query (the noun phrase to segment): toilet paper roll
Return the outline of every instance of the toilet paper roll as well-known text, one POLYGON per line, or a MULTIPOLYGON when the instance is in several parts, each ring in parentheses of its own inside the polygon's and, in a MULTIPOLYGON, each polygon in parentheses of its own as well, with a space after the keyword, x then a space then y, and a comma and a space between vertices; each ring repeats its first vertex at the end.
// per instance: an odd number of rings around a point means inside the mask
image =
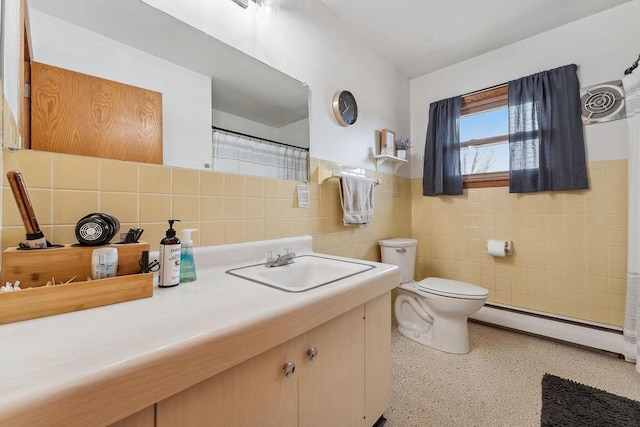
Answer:
POLYGON ((487 241, 487 253, 492 256, 503 257, 509 255, 510 242, 503 240, 491 240, 491 239, 487 241))

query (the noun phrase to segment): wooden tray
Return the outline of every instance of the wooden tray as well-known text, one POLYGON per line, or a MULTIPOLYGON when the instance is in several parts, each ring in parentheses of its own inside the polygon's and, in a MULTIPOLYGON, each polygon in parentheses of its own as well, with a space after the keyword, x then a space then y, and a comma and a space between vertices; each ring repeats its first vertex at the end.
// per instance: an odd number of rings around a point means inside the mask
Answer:
POLYGON ((102 246, 88 247, 66 245, 63 247, 55 248, 23 250, 16 248, 7 248, 2 254, 1 284, 20 280, 22 288, 43 286, 54 277, 56 282, 67 282, 75 276, 78 282, 87 280, 91 275, 91 258, 94 249, 106 247, 115 247, 118 251, 118 267, 116 276, 121 276, 135 274, 140 270, 139 261, 143 251, 149 251, 149 244, 145 242, 131 244, 114 244, 102 246))
POLYGON ((0 293, 0 324, 47 316, 117 303, 153 296, 153 273, 135 274, 140 270, 139 261, 143 251, 149 250, 149 243, 107 245, 118 249, 118 268, 116 277, 91 281, 91 259, 93 250, 105 246, 94 247, 66 246, 58 248, 23 250, 9 248, 2 253, 2 283, 20 281, 21 290, 17 291, 0 293), (52 286, 45 286, 53 277, 56 283, 71 281, 69 283, 52 286))
POLYGON ((24 289, 17 291, 0 293, 0 324, 3 324, 102 306, 142 298, 151 297, 153 293, 153 273, 145 273, 95 280, 24 289))

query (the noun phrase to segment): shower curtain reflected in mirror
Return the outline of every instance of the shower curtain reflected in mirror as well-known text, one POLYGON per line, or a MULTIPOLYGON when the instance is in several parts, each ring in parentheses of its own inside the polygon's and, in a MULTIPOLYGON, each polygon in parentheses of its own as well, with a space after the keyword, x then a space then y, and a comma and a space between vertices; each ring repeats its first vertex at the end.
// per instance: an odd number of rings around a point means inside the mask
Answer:
POLYGON ((308 181, 308 173, 309 155, 308 150, 259 138, 244 135, 218 129, 213 130, 213 152, 212 167, 213 171, 287 180, 308 181))

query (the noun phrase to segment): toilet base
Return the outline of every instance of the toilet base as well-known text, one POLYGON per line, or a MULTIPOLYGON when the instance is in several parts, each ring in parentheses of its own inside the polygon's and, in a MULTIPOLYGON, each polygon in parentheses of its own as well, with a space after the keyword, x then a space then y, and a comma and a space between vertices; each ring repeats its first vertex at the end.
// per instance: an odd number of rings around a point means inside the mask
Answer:
MULTIPOLYGON (((461 326, 458 321, 456 325, 451 325, 442 329, 452 332, 448 332, 442 337, 437 336, 434 341, 432 334, 432 329, 437 332, 440 328, 430 328, 428 332, 424 333, 416 333, 415 327, 413 331, 398 324, 398 331, 402 336, 427 347, 432 348, 436 350, 454 354, 467 354, 470 350, 468 334, 467 318, 461 326)), ((443 326, 441 323, 439 326, 443 326)))
POLYGON ((420 344, 428 347, 432 347, 431 333, 418 333, 417 335, 415 331, 412 331, 398 324, 398 331, 400 335, 411 340, 420 344))
POLYGON ((406 285, 401 285, 398 289, 399 294, 395 301, 394 308, 395 315, 398 322, 398 331, 402 336, 420 344, 441 351, 454 354, 467 354, 470 350, 468 328, 467 324, 468 316, 479 310, 486 300, 465 300, 462 306, 460 300, 433 295, 426 297, 418 294, 413 291, 415 284, 411 283, 406 285))

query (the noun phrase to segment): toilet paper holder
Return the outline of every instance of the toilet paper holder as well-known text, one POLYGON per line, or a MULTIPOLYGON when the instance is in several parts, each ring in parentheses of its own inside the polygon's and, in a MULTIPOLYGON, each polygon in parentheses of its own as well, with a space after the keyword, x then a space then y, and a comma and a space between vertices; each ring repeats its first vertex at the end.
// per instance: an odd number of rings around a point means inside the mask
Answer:
POLYGON ((507 256, 512 256, 512 242, 509 240, 497 240, 489 239, 486 246, 486 250, 489 255, 502 257, 507 256))

